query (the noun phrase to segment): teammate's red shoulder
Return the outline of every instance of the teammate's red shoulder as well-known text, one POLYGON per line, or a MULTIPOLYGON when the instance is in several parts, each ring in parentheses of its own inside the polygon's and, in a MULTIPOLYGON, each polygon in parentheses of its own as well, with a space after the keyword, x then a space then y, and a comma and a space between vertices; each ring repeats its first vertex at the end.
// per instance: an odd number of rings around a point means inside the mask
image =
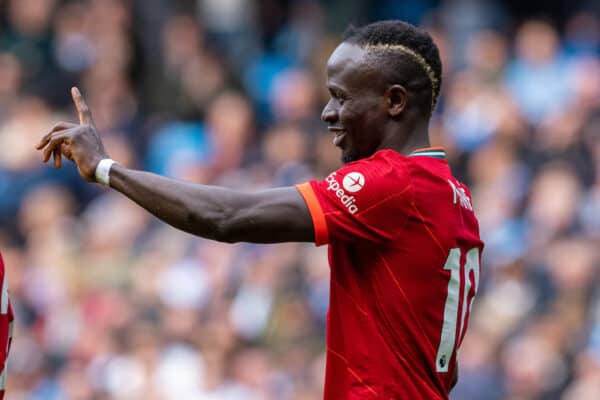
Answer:
POLYGON ((14 320, 14 316, 8 293, 8 284, 4 262, 2 257, 0 254, 0 279, 2 283, 0 291, 0 372, 0 400, 4 399, 5 388, 7 376, 7 367, 6 363, 11 344, 13 327, 14 320))

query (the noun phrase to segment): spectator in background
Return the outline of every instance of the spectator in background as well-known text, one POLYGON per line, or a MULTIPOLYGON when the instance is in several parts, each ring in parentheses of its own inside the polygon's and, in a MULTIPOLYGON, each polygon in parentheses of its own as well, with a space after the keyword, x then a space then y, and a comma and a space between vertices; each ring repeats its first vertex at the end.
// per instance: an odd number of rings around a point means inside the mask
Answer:
POLYGON ((23 2, 15 0, 9 0, 6 6, 9 24, 0 36, 0 42, 3 49, 14 55, 19 59, 23 72, 23 82, 27 90, 43 95, 51 95, 57 88, 54 84, 58 76, 51 54, 52 41, 51 32, 51 19, 57 0, 27 1, 23 2))
POLYGON ((545 117, 560 110, 567 105, 572 94, 569 85, 564 78, 567 74, 567 62, 559 47, 558 34, 550 24, 542 21, 528 21, 519 28, 516 38, 516 53, 517 57, 507 71, 507 86, 530 123, 537 124, 545 117))

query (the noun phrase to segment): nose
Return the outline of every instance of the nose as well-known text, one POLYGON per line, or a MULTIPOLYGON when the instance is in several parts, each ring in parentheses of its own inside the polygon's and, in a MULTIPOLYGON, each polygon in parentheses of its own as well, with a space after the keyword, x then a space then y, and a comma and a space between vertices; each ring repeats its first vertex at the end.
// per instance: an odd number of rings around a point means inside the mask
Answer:
POLYGON ((336 123, 338 120, 338 111, 336 107, 331 103, 333 103, 332 99, 330 99, 323 109, 321 116, 322 121, 326 122, 330 125, 336 123))

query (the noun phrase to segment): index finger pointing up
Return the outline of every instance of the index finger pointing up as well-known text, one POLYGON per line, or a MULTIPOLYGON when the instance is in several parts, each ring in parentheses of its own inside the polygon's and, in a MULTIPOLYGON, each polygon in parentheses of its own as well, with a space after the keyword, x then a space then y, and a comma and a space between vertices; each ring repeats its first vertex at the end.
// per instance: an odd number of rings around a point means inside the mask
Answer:
POLYGON ((79 119, 81 124, 92 124, 92 118, 91 113, 82 95, 77 87, 73 87, 71 90, 72 97, 78 112, 79 119))

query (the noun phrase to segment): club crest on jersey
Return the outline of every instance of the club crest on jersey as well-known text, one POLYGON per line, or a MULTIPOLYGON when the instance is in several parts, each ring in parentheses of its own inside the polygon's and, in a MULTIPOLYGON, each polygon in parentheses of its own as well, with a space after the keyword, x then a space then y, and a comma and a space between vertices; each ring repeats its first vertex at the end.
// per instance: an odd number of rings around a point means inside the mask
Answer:
POLYGON ((363 175, 357 172, 353 172, 346 175, 343 180, 341 186, 336 177, 336 172, 332 172, 326 179, 328 185, 327 190, 334 192, 341 202, 348 210, 351 214, 355 214, 358 210, 355 197, 346 193, 346 191, 351 192, 358 192, 364 185, 365 180, 363 175))

